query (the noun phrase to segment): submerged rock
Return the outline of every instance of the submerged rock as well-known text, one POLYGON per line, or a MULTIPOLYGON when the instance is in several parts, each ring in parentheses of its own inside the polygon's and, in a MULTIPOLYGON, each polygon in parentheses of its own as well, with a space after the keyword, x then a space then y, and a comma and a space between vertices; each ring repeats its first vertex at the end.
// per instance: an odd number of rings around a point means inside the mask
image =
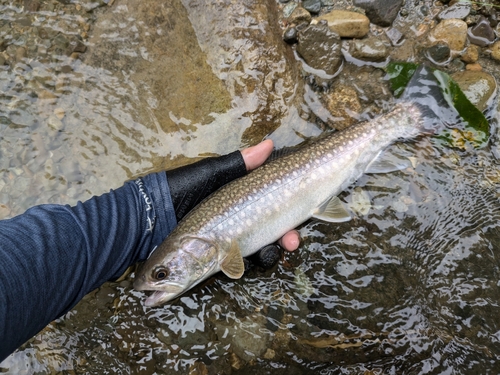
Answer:
POLYGON ((500 42, 495 42, 491 47, 491 57, 496 60, 499 61, 500 61, 500 42))
POLYGON ((373 37, 364 39, 351 41, 349 45, 349 52, 351 56, 357 59, 372 62, 377 62, 384 61, 389 55, 389 49, 386 43, 381 39, 373 37))
POLYGON ((495 94, 497 89, 497 83, 493 76, 483 71, 470 71, 463 71, 452 74, 451 76, 457 83, 466 96, 479 110, 484 111, 488 106, 495 94))
MULTIPOLYGON (((278 25, 276 3, 271 8, 268 1, 260 0, 214 3, 192 0, 138 2, 131 0, 122 0, 113 12, 104 12, 95 25, 84 62, 88 65, 123 74, 125 80, 138 90, 142 102, 133 104, 142 124, 153 131, 171 135, 176 141, 169 142, 169 150, 173 156, 182 155, 175 163, 187 162, 185 158, 196 157, 201 153, 228 152, 237 148, 242 144, 254 144, 281 125, 281 120, 287 117, 297 98, 301 99, 301 84, 297 85, 298 72, 296 62, 290 49, 282 40, 282 32, 278 25), (120 25, 120 35, 114 38, 116 25, 120 25), (246 14, 243 18, 226 16, 229 14, 246 14)), ((164 163, 164 157, 159 157, 155 163, 164 163)))
POLYGON ((481 47, 489 45, 495 41, 495 33, 490 24, 488 20, 483 17, 481 17, 477 24, 468 30, 468 38, 470 42, 481 47))
POLYGON ((426 52, 426 56, 428 57, 430 61, 437 63, 443 63, 449 60, 451 51, 449 46, 446 43, 442 42, 437 42, 437 43, 428 48, 426 52))
POLYGON ((355 12, 340 10, 334 10, 317 18, 319 21, 326 20, 331 31, 336 32, 340 37, 355 38, 362 38, 368 34, 369 30, 370 20, 365 15, 355 12))
POLYGON ((331 31, 325 21, 318 24, 311 25, 299 32, 299 41, 297 47, 297 51, 308 65, 315 69, 323 70, 327 75, 334 75, 338 70, 342 63, 341 42, 339 35, 331 31))
POLYGON ((328 124, 337 130, 345 129, 358 121, 359 114, 362 108, 356 91, 354 88, 344 85, 337 85, 332 92, 324 96, 322 100, 330 113, 335 120, 330 122, 328 124))

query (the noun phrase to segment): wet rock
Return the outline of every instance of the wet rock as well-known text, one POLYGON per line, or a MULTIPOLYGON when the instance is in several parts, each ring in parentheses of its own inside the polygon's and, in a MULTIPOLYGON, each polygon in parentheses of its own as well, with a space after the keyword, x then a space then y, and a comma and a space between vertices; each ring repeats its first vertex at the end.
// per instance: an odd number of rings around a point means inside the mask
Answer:
POLYGON ((52 129, 56 131, 59 131, 63 129, 64 125, 62 121, 55 115, 51 115, 48 119, 47 121, 47 125, 52 129))
POLYGON ((402 32, 395 28, 391 28, 386 31, 386 35, 390 41, 393 46, 397 46, 400 45, 403 40, 404 36, 402 32))
POLYGON ((78 39, 73 39, 75 40, 70 41, 68 47, 68 55, 70 55, 73 53, 78 52, 76 53, 81 53, 85 52, 87 47, 86 46, 82 41, 78 39))
POLYGON ((491 57, 496 60, 499 61, 500 61, 500 41, 495 43, 491 46, 491 57))
POLYGON ((239 360, 248 361, 261 356, 267 349, 271 338, 269 332, 263 328, 266 322, 264 316, 248 316, 236 324, 229 322, 216 320, 215 325, 215 330, 218 335, 220 341, 225 345, 229 344, 234 354, 239 360))
POLYGON ((311 13, 316 14, 320 12, 321 8, 321 1, 319 0, 304 0, 302 3, 303 8, 310 12, 311 13))
POLYGON ((283 37, 284 41, 290 44, 293 44, 297 42, 297 34, 298 36, 297 29, 294 27, 290 27, 285 30, 283 37))
POLYGON ((384 61, 388 57, 390 52, 386 43, 381 39, 372 37, 367 39, 355 40, 351 41, 349 47, 349 52, 351 56, 357 59, 365 61, 373 62, 377 62, 384 61))
POLYGON ((323 70, 327 75, 334 75, 338 70, 342 62, 341 45, 341 41, 339 35, 331 31, 325 21, 318 24, 309 26, 299 32, 299 41, 297 47, 297 51, 308 65, 315 69, 323 70))
POLYGON ((479 71, 462 71, 452 74, 451 76, 457 83, 467 97, 478 109, 482 111, 486 109, 496 93, 497 84, 493 76, 485 72, 479 71))
POLYGON ((461 60, 466 63, 474 63, 478 60, 479 56, 479 49, 476 45, 470 44, 462 55, 461 60))
POLYGON ((440 41, 445 42, 449 47, 453 51, 460 51, 464 49, 467 37, 467 25, 464 21, 456 19, 449 19, 441 21, 435 28, 433 28, 429 34, 429 40, 433 43, 440 41))
POLYGON ((195 363, 190 365, 189 368, 189 375, 208 375, 209 373, 206 364, 200 361, 196 361, 195 363))
POLYGON ((24 10, 28 12, 37 12, 40 8, 40 4, 39 0, 24 0, 24 10))
POLYGON ((482 66, 478 63, 470 63, 465 66, 465 69, 468 71, 480 71, 482 70, 482 66))
POLYGON ((426 55, 430 61, 437 63, 443 63, 447 61, 450 57, 451 50, 447 44, 443 42, 439 42, 429 47, 426 51, 426 55))
POLYGON ((370 20, 373 23, 380 26, 390 26, 396 17, 403 3, 403 0, 354 0, 353 4, 365 10, 367 16, 370 20))
POLYGON ((469 14, 471 9, 471 5, 468 3, 466 3, 459 2, 452 5, 444 10, 438 14, 438 20, 453 19, 465 19, 469 14))
POLYGON ((495 41, 495 35, 494 31, 490 25, 489 21, 485 18, 481 17, 477 24, 468 30, 468 38, 470 42, 476 45, 483 47, 489 45, 495 41))
POLYGON ((331 31, 336 32, 340 37, 355 38, 361 38, 367 35, 369 30, 370 20, 365 15, 355 12, 340 10, 334 10, 317 18, 319 20, 326 20, 331 31))
POLYGON ((358 116, 362 108, 356 91, 351 87, 344 85, 337 85, 332 92, 322 98, 325 106, 331 114, 335 121, 328 124, 339 131, 352 125, 358 121, 358 116))
POLYGON ((22 61, 26 56, 27 55, 27 51, 25 47, 19 47, 16 49, 15 56, 15 61, 18 62, 22 61))
POLYGON ((136 106, 138 115, 145 119, 144 126, 153 129, 159 126, 166 133, 178 134, 180 128, 195 136, 188 142, 173 142, 169 147, 173 155, 185 155, 176 159, 179 164, 202 153, 227 152, 238 147, 243 138, 245 143, 252 144, 280 126, 282 121, 301 99, 302 85, 297 86, 298 74, 297 64, 290 49, 283 41, 283 35, 277 20, 277 3, 260 0, 248 0, 233 2, 206 2, 201 0, 157 2, 140 2, 132 0, 120 0, 120 6, 104 13, 93 27, 83 60, 86 65, 124 74, 138 88, 140 101, 136 106), (116 38, 100 36, 116 33, 116 25, 120 25, 120 36, 116 38), (227 14, 245 14, 244 20, 227 14), (230 138, 220 139, 223 132, 230 138))
POLYGON ((289 18, 292 13, 298 5, 298 3, 294 1, 290 2, 283 7, 283 17, 285 18, 289 18))
POLYGON ((307 10, 300 6, 297 6, 288 18, 288 23, 298 25, 304 23, 310 23, 312 18, 310 13, 307 10))

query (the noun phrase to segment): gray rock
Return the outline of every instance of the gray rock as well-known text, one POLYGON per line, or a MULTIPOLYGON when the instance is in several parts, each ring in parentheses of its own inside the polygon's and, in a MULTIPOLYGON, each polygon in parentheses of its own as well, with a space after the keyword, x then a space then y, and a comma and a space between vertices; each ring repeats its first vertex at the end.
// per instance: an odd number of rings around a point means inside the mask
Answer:
POLYGON ((426 55, 430 61, 434 62, 435 63, 443 63, 449 59, 451 51, 449 46, 446 43, 442 42, 438 42, 426 50, 426 55))
POLYGON ((288 43, 292 44, 297 42, 297 29, 294 27, 290 27, 286 29, 283 36, 284 41, 288 43))
POLYGON ((331 75, 335 74, 342 63, 341 42, 339 35, 331 31, 325 21, 315 25, 311 25, 300 31, 299 36, 299 41, 297 47, 297 51, 308 65, 315 69, 323 70, 326 74, 331 75))
POLYGON ((303 8, 310 12, 310 13, 314 13, 316 14, 320 12, 321 8, 321 1, 319 0, 304 0, 302 4, 303 8))
POLYGON ((290 17, 290 16, 295 9, 298 5, 298 3, 294 1, 287 3, 283 8, 283 17, 286 18, 290 17))
POLYGON ((402 32, 395 28, 391 28, 386 31, 386 35, 389 39, 390 40, 392 45, 395 46, 396 46, 400 45, 403 40, 404 36, 402 32))
POLYGON ((470 42, 476 45, 483 47, 489 45, 495 41, 495 35, 494 31, 490 25, 489 21, 483 17, 481 17, 476 25, 468 29, 468 38, 470 42))
POLYGON ((365 10, 367 16, 370 20, 373 23, 380 26, 390 26, 396 17, 403 3, 403 0, 354 0, 353 4, 365 10))
POLYGON ((469 15, 471 8, 470 4, 466 3, 456 3, 444 10, 438 14, 438 18, 439 20, 450 19, 464 19, 469 15))

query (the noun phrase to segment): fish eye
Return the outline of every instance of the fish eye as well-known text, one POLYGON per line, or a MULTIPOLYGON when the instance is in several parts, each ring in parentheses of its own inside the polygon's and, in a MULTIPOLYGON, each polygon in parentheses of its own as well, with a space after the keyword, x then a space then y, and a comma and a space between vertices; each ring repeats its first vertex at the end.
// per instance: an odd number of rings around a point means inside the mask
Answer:
POLYGON ((153 272, 153 278, 157 280, 164 280, 168 275, 168 271, 167 269, 163 267, 158 267, 160 268, 156 268, 153 272))

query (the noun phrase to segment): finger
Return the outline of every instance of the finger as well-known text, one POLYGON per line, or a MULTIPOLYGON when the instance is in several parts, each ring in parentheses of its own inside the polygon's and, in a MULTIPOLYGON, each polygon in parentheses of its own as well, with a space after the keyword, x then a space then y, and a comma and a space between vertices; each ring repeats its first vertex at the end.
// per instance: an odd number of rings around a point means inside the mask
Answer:
POLYGON ((243 158, 247 169, 247 171, 253 170, 264 163, 271 153, 273 149, 273 141, 269 139, 256 145, 243 150, 241 152, 243 158))
POLYGON ((294 230, 288 232, 279 240, 279 244, 286 250, 291 252, 295 250, 299 247, 300 243, 300 236, 298 231, 294 230))

